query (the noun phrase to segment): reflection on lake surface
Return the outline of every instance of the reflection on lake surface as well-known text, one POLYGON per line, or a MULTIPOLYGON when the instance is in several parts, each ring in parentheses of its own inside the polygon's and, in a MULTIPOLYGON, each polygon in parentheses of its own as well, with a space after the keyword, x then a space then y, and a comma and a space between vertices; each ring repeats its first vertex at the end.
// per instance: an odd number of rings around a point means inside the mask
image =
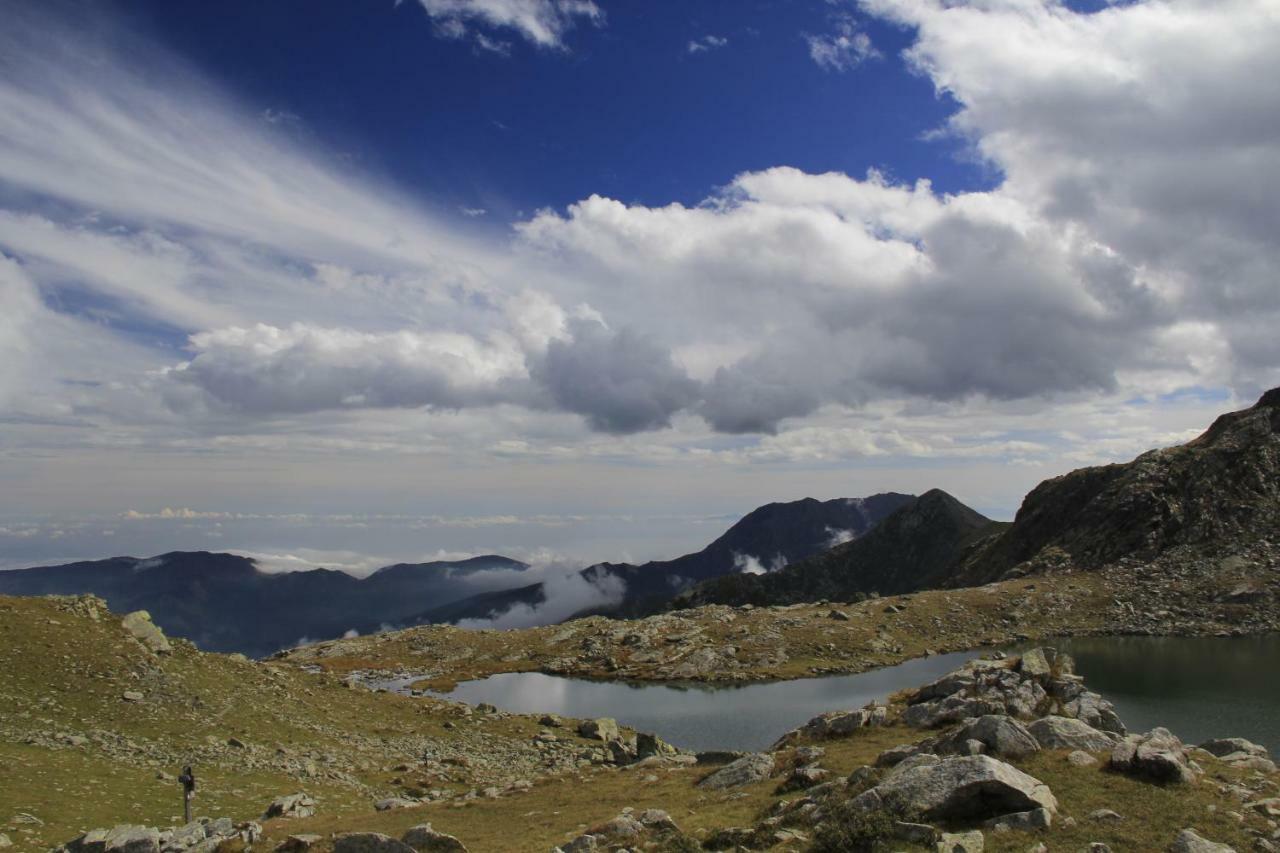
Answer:
POLYGON ((447 697, 473 704, 485 701, 505 710, 521 713, 551 713, 583 718, 608 716, 641 731, 653 732, 679 747, 696 750, 728 749, 763 750, 785 732, 828 710, 859 707, 903 688, 927 683, 963 665, 978 653, 957 653, 910 661, 900 665, 859 674, 736 686, 641 684, 579 680, 536 673, 509 673, 460 684, 447 697))
POLYGON ((1190 744, 1216 737, 1240 736, 1264 745, 1274 753, 1280 752, 1280 635, 1230 638, 1102 637, 1063 639, 1048 644, 1072 654, 1089 688, 1111 700, 1130 731, 1145 731, 1155 726, 1164 726, 1190 744))
MULTIPOLYGON (((964 652, 920 659, 866 673, 737 686, 638 684, 588 681, 533 673, 509 673, 460 684, 448 697, 470 703, 486 702, 517 713, 553 713, 576 717, 612 717, 639 730, 654 732, 672 743, 690 749, 763 749, 785 732, 826 711, 859 707, 904 688, 925 684, 957 668, 981 652, 964 652)), ((1089 688, 1111 699, 1130 731, 1143 731, 1162 724, 1188 742, 1197 743, 1211 737, 1241 736, 1280 751, 1280 636, 1242 638, 1107 637, 1067 639, 1045 642, 1073 654, 1089 688)))

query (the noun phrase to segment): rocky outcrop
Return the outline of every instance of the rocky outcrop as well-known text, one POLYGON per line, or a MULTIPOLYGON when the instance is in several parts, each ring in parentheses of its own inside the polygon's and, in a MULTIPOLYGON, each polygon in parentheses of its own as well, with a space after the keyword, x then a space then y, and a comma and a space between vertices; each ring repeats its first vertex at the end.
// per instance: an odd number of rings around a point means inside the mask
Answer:
POLYGON ((625 849, 646 849, 661 845, 669 845, 665 849, 686 849, 674 846, 681 836, 678 826, 666 811, 655 809, 648 809, 638 812, 628 807, 614 818, 593 827, 571 841, 554 849, 553 853, 583 853, 587 851, 625 849))
POLYGON ((225 842, 236 841, 246 846, 257 842, 262 834, 262 828, 255 822, 235 822, 228 818, 212 820, 205 818, 183 826, 162 830, 157 828, 138 825, 120 825, 107 829, 95 829, 78 836, 57 849, 57 853, 212 853, 225 842))
POLYGON ((333 842, 333 853, 413 853, 413 849, 403 842, 384 834, 371 832, 356 832, 339 835, 333 842))

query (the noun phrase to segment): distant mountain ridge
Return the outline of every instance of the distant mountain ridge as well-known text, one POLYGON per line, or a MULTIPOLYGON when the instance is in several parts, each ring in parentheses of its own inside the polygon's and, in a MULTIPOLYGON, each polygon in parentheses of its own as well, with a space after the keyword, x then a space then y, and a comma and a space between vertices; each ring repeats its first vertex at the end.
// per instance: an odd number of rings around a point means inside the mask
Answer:
POLYGON ((825 599, 850 601, 871 594, 896 594, 932 588, 958 588, 1044 572, 1099 568, 1122 559, 1150 560, 1178 546, 1195 546, 1231 555, 1246 541, 1280 535, 1280 389, 1272 389, 1249 409, 1222 415, 1202 435, 1183 445, 1149 451, 1129 462, 1084 468, 1044 481, 1028 494, 1011 524, 994 523, 940 490, 931 490, 897 511, 864 537, 767 575, 718 577, 674 598, 671 607, 688 607, 709 604, 784 604, 825 599))
POLYGON ((511 571, 514 584, 528 565, 499 555, 384 567, 366 578, 324 568, 274 574, 260 571, 252 559, 234 554, 202 552, 172 552, 147 559, 125 557, 0 572, 0 594, 29 595, 93 593, 102 596, 114 611, 148 610, 165 632, 192 640, 207 651, 236 651, 259 657, 307 639, 331 638, 352 630, 365 634, 387 624, 396 624, 428 605, 439 606, 474 594, 477 587, 457 581, 485 570, 511 571))
POLYGON ((982 515, 941 490, 933 489, 901 506, 864 536, 767 574, 723 576, 706 582, 674 598, 673 607, 687 607, 707 604, 756 605, 786 604, 819 600, 855 600, 869 594, 897 594, 943 584, 959 552, 1006 526, 982 515))
MULTIPOLYGON (((526 563, 491 554, 462 560, 384 566, 363 579, 329 568, 273 574, 260 571, 250 557, 208 552, 173 552, 148 559, 125 557, 0 572, 0 595, 100 594, 117 613, 145 608, 166 633, 192 640, 207 651, 241 652, 258 658, 308 639, 330 639, 351 630, 364 634, 386 627, 487 618, 518 604, 539 605, 545 600, 542 584, 521 582, 526 563), (511 572, 504 584, 489 578, 483 585, 469 581, 484 570, 511 572)), ((583 571, 589 578, 613 572, 627 582, 628 596, 619 613, 644 601, 663 603, 679 588, 727 572, 737 572, 748 558, 769 563, 790 561, 827 548, 833 537, 858 536, 911 496, 889 494, 860 499, 814 500, 769 504, 751 512, 705 549, 675 560, 637 565, 599 564, 583 571)))
MULTIPOLYGON (((583 569, 582 576, 597 583, 608 575, 626 583, 626 596, 620 605, 600 611, 617 616, 629 616, 660 609, 674 594, 708 579, 743 573, 744 569, 779 567, 821 553, 844 539, 861 537, 897 509, 915 500, 914 496, 897 493, 882 493, 863 498, 841 498, 825 501, 810 498, 767 504, 750 512, 704 549, 668 561, 651 561, 645 564, 601 563, 583 569)), ((419 616, 420 623, 485 619, 516 604, 539 605, 545 600, 540 583, 495 594, 485 594, 426 612, 419 616)))

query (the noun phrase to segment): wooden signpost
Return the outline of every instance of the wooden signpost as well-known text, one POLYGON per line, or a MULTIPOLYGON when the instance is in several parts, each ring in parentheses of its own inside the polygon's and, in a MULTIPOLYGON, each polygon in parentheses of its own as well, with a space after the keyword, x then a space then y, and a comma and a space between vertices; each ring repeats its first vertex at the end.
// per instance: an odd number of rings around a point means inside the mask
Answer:
POLYGON ((191 814, 191 802, 195 795, 196 783, 195 775, 191 766, 186 766, 178 779, 183 788, 183 804, 184 824, 188 824, 192 821, 191 814))

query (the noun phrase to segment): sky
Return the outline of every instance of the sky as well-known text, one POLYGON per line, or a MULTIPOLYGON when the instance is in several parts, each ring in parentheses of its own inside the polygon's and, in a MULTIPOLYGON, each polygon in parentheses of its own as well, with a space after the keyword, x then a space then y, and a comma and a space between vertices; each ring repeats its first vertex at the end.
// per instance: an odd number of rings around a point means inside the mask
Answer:
POLYGON ((1011 518, 1025 493, 1042 479, 1192 438, 1220 412, 1248 405, 1280 376, 1280 7, 1271 0, 681 0, 402 0, 191 3, 0 0, 0 567, 183 549, 246 552, 272 568, 338 567, 361 573, 384 563, 496 552, 547 564, 664 558, 700 548, 752 507, 774 501, 944 489, 992 517, 1011 518))

